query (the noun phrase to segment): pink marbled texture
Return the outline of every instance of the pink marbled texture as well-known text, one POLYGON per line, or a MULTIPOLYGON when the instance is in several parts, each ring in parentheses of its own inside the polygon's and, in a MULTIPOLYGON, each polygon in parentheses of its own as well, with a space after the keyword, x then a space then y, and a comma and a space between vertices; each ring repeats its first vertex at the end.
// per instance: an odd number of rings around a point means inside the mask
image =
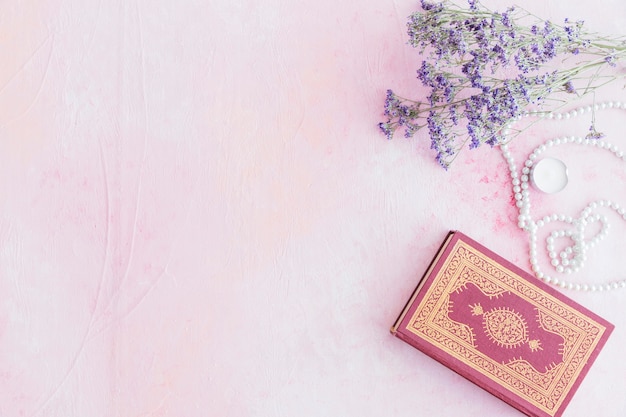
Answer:
MULTIPOLYGON (((141 1, 28 0, 3 4, 0 16, 0 394, 0 416, 56 417, 167 416, 416 416, 515 416, 519 413, 389 335, 387 330, 448 229, 460 229, 527 269, 527 243, 518 227, 501 155, 484 149, 464 154, 447 174, 434 164, 425 139, 385 141, 376 129, 386 88, 420 94, 414 74, 418 58, 406 44, 404 18, 417 7, 415 1, 179 1, 141 1)), ((619 347, 625 343, 624 292, 569 295, 614 323, 617 329, 572 402, 565 416, 622 415, 626 409, 625 365, 619 347)), ((617 32, 626 24, 626 6, 617 0, 586 3, 529 0, 526 7, 549 18, 585 18, 592 29, 617 32)), ((572 155, 587 164, 580 176, 580 187, 562 195, 572 208, 586 199, 575 190, 607 193, 626 204, 623 166, 608 167, 603 161, 572 155)), ((610 244, 590 261, 589 279, 620 272, 626 226, 615 221, 610 244)), ((540 126, 528 135, 529 144, 558 132, 586 126, 540 126)), ((605 124, 624 147, 619 114, 605 124)), ((543 197, 541 208, 560 207, 543 197)))

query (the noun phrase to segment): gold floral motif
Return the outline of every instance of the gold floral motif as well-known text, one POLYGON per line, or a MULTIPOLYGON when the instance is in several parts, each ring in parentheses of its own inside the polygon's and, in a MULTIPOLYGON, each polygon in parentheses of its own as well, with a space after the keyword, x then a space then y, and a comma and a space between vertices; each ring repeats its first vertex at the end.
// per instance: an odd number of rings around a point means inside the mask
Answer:
POLYGON ((541 345, 541 341, 536 339, 534 339, 528 341, 528 344, 531 350, 531 352, 535 352, 539 350, 543 350, 543 349, 541 345))
POLYGON ((548 332, 556 334, 563 338, 563 342, 559 353, 560 353, 565 360, 569 357, 577 343, 580 343, 581 333, 576 331, 570 326, 565 323, 554 316, 546 313, 538 309, 538 315, 537 319, 538 323, 542 329, 548 332))
POLYGON ((442 304, 433 318, 432 323, 436 324, 458 338, 472 346, 475 346, 474 340, 475 338, 471 328, 467 325, 450 319, 448 314, 452 309, 451 303, 448 296, 448 300, 442 304))
POLYGON ((479 302, 475 304, 469 306, 471 310, 471 314, 474 316, 484 315, 483 314, 484 312, 482 307, 479 302))
POLYGON ((495 308, 483 314, 483 324, 485 332, 490 339, 499 346, 510 349, 518 347, 527 341, 528 328, 525 320, 520 314, 508 308, 495 308))
POLYGON ((513 370, 518 374, 523 376, 527 379, 545 390, 549 389, 550 385, 555 379, 555 378, 562 370, 564 364, 562 362, 558 364, 554 364, 542 373, 534 369, 530 363, 520 358, 511 361, 506 364, 507 367, 513 370))

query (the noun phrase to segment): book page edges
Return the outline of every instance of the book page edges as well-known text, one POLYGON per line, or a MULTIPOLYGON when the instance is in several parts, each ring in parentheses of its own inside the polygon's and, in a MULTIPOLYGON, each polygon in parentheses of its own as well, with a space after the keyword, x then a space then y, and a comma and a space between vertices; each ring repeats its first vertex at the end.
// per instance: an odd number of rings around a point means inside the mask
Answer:
POLYGON ((405 305, 403 309, 393 325, 390 329, 391 334, 395 336, 397 333, 398 328, 405 317, 414 301, 428 278, 431 274, 437 263, 443 254, 450 241, 454 235, 456 231, 450 231, 440 246, 435 257, 431 261, 429 266, 426 270, 410 298, 405 305))

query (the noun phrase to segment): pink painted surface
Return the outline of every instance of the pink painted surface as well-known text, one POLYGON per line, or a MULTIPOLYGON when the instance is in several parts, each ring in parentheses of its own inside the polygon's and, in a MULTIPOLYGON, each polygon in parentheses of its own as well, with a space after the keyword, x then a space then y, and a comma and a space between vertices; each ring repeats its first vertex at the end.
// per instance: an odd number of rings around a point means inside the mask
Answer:
MULTIPOLYGON (((406 43, 404 19, 417 5, 412 1, 153 1, 24 0, 3 5, 0 22, 0 416, 383 416, 516 416, 520 413, 388 334, 388 330, 447 230, 460 229, 527 270, 527 240, 518 227, 503 157, 486 149, 463 153, 448 174, 434 164, 425 139, 385 141, 377 129, 386 88, 420 94, 414 72, 419 59, 406 43)), ((626 414, 626 361, 622 360, 626 334, 626 290, 612 293, 568 293, 571 297, 615 324, 617 328, 566 411, 565 417, 626 414)), ((576 184, 556 197, 534 196, 536 209, 574 214, 598 195, 626 204, 626 166, 606 160, 600 151, 568 154, 576 184)), ((525 6, 535 13, 555 20, 584 18, 591 29, 616 34, 626 26, 626 3, 620 1, 578 2, 528 0, 525 6)), ((581 278, 590 281, 625 277, 626 223, 613 218, 611 234, 591 255, 581 278)), ((540 124, 516 142, 513 151, 520 158, 535 144, 556 135, 585 135, 589 121, 540 124)), ((608 112, 602 122, 609 139, 625 149, 622 112, 608 112)), ((623 89, 611 89, 598 99, 625 100, 623 89)))

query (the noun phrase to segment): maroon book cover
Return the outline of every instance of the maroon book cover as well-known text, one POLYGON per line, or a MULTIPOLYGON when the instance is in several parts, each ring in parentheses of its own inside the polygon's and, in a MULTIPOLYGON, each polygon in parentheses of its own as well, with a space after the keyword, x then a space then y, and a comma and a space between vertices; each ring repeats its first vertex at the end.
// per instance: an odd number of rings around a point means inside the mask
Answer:
POLYGON ((393 334, 529 416, 552 417, 561 415, 608 338, 614 326, 553 288, 545 284, 460 232, 450 232, 428 269, 391 330, 393 334))

